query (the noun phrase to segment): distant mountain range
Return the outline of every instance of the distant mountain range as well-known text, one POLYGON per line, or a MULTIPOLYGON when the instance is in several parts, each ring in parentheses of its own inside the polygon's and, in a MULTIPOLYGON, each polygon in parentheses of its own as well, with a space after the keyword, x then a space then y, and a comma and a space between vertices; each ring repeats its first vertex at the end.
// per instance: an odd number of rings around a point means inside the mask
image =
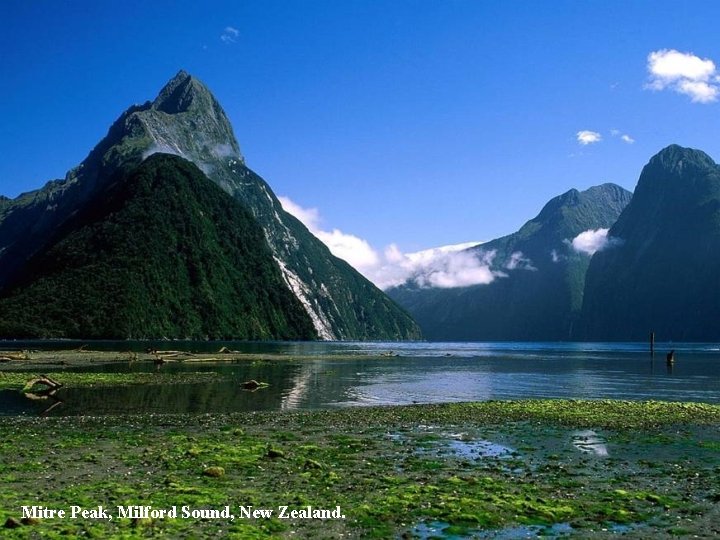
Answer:
POLYGON ((161 91, 155 100, 126 110, 85 160, 62 180, 51 181, 39 190, 0 201, 0 334, 5 337, 154 337, 158 338, 215 337, 246 339, 290 339, 395 340, 420 338, 420 331, 408 314, 346 263, 336 257, 296 219, 285 212, 267 183, 246 166, 231 126, 218 102, 201 82, 181 70, 161 91), (147 159, 155 153, 172 154, 178 158, 147 159), (147 187, 152 176, 155 188, 147 187))
POLYGON ((491 283, 451 288, 421 287, 413 283, 389 289, 387 293, 413 315, 428 339, 442 341, 527 340, 570 340, 582 307, 586 272, 591 259, 588 253, 576 251, 571 241, 581 233, 611 227, 630 200, 633 194, 614 184, 605 184, 580 192, 573 189, 549 201, 537 216, 515 233, 468 249, 463 252, 485 262, 495 278, 491 283))
POLYGON ((572 190, 550 201, 537 217, 525 224, 518 232, 467 250, 480 261, 486 261, 495 277, 491 283, 457 288, 420 287, 412 281, 386 292, 414 316, 429 340, 536 340, 645 341, 653 331, 659 340, 720 341, 720 167, 704 152, 672 145, 657 153, 643 169, 634 195, 610 183, 581 192, 572 190))

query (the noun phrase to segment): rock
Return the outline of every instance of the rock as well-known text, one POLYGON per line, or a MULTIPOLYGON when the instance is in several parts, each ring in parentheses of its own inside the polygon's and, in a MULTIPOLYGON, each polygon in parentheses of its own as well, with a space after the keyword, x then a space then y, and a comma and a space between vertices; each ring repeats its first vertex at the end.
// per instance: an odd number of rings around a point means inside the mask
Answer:
POLYGON ((206 468, 203 472, 203 475, 206 476, 215 478, 225 476, 225 472, 224 467, 214 466, 206 468))
POLYGON ((21 523, 14 519, 15 518, 10 517, 9 519, 8 517, 4 524, 4 528, 11 529, 17 528, 21 526, 21 523))
POLYGON ((241 383, 241 387, 244 389, 250 390, 254 390, 260 387, 260 383, 259 383, 255 380, 251 380, 241 383))
POLYGON ((241 383, 241 388, 252 391, 269 386, 269 384, 264 382, 259 382, 255 380, 249 380, 241 383))
POLYGON ((315 460, 311 459, 306 459, 306 460, 303 466, 303 469, 307 471, 308 470, 316 470, 321 469, 323 468, 322 464, 315 460))
POLYGON ((277 449, 269 448, 266 455, 269 458, 274 459, 281 458, 285 458, 285 453, 281 450, 277 449))
POLYGON ((21 523, 24 525, 29 525, 27 526, 34 525, 39 525, 41 521, 40 519, 31 517, 26 517, 21 519, 21 523))

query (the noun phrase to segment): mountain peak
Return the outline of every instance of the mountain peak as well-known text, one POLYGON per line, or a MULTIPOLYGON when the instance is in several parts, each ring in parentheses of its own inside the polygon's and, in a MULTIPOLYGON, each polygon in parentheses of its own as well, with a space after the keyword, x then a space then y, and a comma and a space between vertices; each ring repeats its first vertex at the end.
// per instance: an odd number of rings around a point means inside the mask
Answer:
POLYGON ((715 168, 716 165, 713 159, 707 154, 700 150, 680 146, 676 144, 672 144, 663 149, 650 159, 648 165, 652 167, 658 167, 674 173, 681 174, 687 169, 715 168))
POLYGON ((541 211, 536 218, 542 221, 548 219, 552 216, 556 215, 563 207, 572 206, 578 203, 581 194, 577 189, 573 188, 566 192, 553 198, 545 204, 541 211))
POLYGON ((595 186, 591 186, 582 192, 583 194, 606 193, 613 193, 619 191, 627 191, 617 184, 611 182, 607 182, 595 186))
POLYGON ((615 184, 606 183, 601 185, 591 187, 583 191, 572 189, 548 201, 536 218, 531 222, 549 224, 555 227, 560 227, 564 234, 576 234, 584 229, 576 231, 577 227, 583 226, 587 223, 593 223, 610 226, 632 198, 632 193, 615 184))
POLYGON ((175 114, 187 111, 194 108, 213 106, 215 102, 215 99, 207 87, 199 80, 183 70, 180 70, 161 90, 152 105, 153 108, 170 114, 175 114))
MULTIPOLYGON (((180 71, 165 84, 153 102, 127 111, 119 121, 118 133, 112 137, 113 143, 120 141, 130 132, 134 137, 140 136, 151 142, 142 151, 143 158, 155 152, 161 152, 180 155, 193 162, 203 170, 217 169, 220 164, 231 167, 228 160, 243 161, 231 124, 216 98, 204 83, 184 70, 180 71)), ((219 184, 227 187, 229 179, 217 180, 219 184)))

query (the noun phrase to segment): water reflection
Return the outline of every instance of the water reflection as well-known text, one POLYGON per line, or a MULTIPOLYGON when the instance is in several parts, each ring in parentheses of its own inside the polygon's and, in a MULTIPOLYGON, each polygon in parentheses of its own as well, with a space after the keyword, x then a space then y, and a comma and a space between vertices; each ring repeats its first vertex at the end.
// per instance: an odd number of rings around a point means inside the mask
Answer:
POLYGON ((56 395, 58 391, 57 389, 50 389, 39 392, 28 392, 24 393, 24 397, 29 400, 42 403, 45 407, 39 413, 40 416, 46 416, 54 409, 62 405, 64 402, 56 395))
MULTIPOLYGON (((720 352, 716 346, 672 344, 678 358, 671 366, 660 360, 648 362, 646 346, 639 344, 579 344, 502 343, 496 344, 301 343, 235 344, 227 345, 233 349, 253 349, 259 354, 275 355, 272 360, 224 362, 211 364, 172 362, 161 366, 162 373, 208 371, 222 374, 221 380, 169 385, 156 384, 106 388, 63 388, 55 394, 64 404, 52 410, 50 414, 107 414, 140 412, 189 413, 322 408, 357 405, 418 403, 529 398, 613 398, 618 399, 720 402, 720 352), (255 392, 243 391, 241 383, 249 380, 266 382, 270 385, 255 392), (397 357, 384 356, 389 350, 398 353, 397 357)), ((3 391, 0 395, 0 414, 36 414, 41 410, 38 404, 3 391)), ((118 372, 154 372, 153 362, 123 362, 91 367, 95 371, 118 372)), ((91 368, 71 368, 75 371, 87 371, 91 368)), ((217 350, 219 344, 204 344, 217 350)))
POLYGON ((584 430, 582 431, 578 431, 572 434, 572 443, 574 447, 582 452, 593 454, 597 456, 604 457, 608 457, 607 441, 593 430, 584 430))
POLYGON ((290 390, 285 393, 282 398, 280 408, 285 410, 300 408, 304 402, 308 400, 310 393, 316 391, 319 385, 317 379, 323 372, 325 364, 321 361, 317 361, 304 364, 301 367, 292 378, 290 390))

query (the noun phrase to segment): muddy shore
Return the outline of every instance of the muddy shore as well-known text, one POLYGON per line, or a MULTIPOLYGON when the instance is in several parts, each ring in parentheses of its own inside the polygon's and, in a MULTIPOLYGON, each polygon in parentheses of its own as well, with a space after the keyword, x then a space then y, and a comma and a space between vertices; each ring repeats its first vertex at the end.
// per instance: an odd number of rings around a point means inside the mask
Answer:
POLYGON ((132 536, 278 538, 396 537, 411 538, 524 538, 535 534, 556 537, 683 537, 720 535, 717 505, 720 494, 720 406, 651 402, 531 400, 524 401, 341 409, 329 411, 190 415, 150 415, 58 418, 0 417, 0 523, 20 524, 5 530, 11 538, 86 536, 107 538, 132 536), (150 505, 154 508, 222 509, 229 505, 237 519, 166 518, 60 519, 20 520, 23 504, 65 509, 73 505, 85 508, 150 505), (277 516, 279 506, 301 509, 309 506, 318 509, 342 509, 345 519, 282 519, 277 516), (239 506, 276 510, 270 519, 239 518, 239 506))

